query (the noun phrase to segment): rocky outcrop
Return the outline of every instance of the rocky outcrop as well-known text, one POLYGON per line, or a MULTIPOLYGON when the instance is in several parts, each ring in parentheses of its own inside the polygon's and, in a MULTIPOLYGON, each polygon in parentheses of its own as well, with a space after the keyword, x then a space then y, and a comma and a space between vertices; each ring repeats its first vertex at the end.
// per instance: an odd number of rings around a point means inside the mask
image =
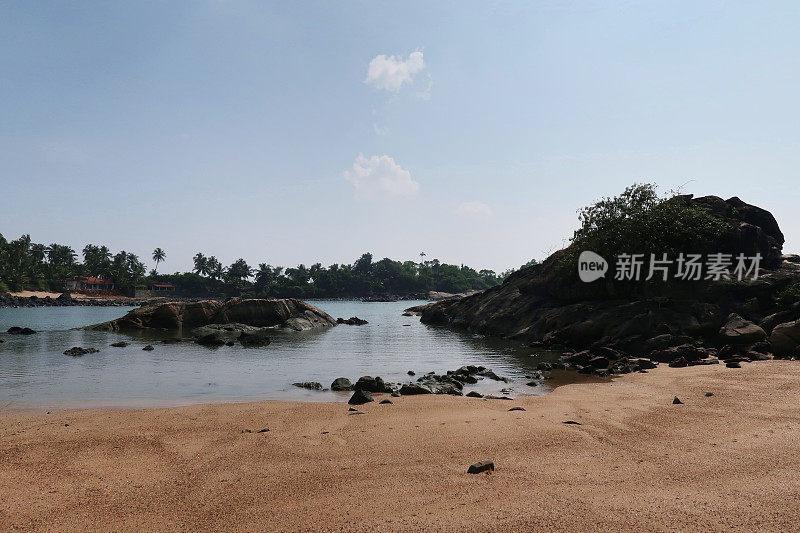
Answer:
POLYGON ((262 328, 236 323, 230 324, 212 324, 205 326, 194 328, 191 333, 197 343, 206 346, 221 346, 227 344, 234 344, 237 340, 243 347, 252 347, 265 346, 270 344, 271 340, 269 336, 273 329, 265 327, 262 328))
POLYGON ((296 299, 243 299, 233 298, 223 303, 212 300, 193 302, 168 302, 145 306, 130 312, 122 318, 88 327, 87 329, 118 331, 145 329, 183 330, 216 324, 238 324, 255 327, 280 327, 298 331, 321 327, 328 327, 336 325, 335 320, 324 312, 314 306, 296 299))
POLYGON ((726 361, 738 357, 748 360, 764 356, 794 353, 800 333, 787 323, 800 319, 800 301, 787 288, 800 288, 800 265, 793 256, 781 256, 784 237, 774 218, 769 212, 735 198, 726 200, 716 197, 691 198, 682 196, 680 201, 690 202, 724 220, 727 229, 717 243, 712 243, 716 252, 763 256, 759 279, 686 282, 661 284, 614 282, 612 278, 584 284, 575 273, 566 274, 559 268, 567 250, 558 251, 542 263, 515 272, 501 285, 459 300, 439 302, 406 310, 421 315, 422 323, 465 329, 483 334, 521 340, 533 345, 564 351, 570 356, 582 352, 578 361, 562 362, 566 366, 603 374, 645 368, 634 361, 645 358, 668 363, 705 364, 718 357, 726 361))

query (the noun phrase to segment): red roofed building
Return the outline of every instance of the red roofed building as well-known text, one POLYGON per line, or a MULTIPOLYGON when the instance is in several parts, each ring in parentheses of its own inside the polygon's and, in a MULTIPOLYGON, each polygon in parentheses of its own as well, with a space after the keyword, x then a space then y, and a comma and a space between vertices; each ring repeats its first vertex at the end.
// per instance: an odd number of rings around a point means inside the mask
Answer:
POLYGON ((114 290, 114 283, 109 281, 94 277, 82 276, 75 276, 64 281, 64 289, 70 291, 109 291, 114 290))

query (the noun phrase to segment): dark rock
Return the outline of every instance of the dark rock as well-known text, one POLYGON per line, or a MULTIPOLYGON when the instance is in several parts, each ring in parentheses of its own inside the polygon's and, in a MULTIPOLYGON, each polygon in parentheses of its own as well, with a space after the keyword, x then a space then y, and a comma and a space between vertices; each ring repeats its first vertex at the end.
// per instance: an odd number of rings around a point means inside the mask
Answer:
POLYGON ((224 343, 226 344, 224 345, 229 346, 235 346, 235 342, 233 341, 228 341, 224 343))
POLYGON ((688 363, 684 357, 679 357, 668 364, 669 367, 680 368, 689 366, 688 363))
POLYGON ((109 346, 113 347, 122 348, 129 346, 129 343, 124 341, 121 341, 113 343, 109 346))
POLYGON ((154 347, 153 346, 148 344, 142 348, 142 350, 147 351, 153 351, 154 349, 154 347))
POLYGON ((384 392, 389 393, 393 390, 391 386, 384 382, 381 377, 361 376, 353 387, 356 390, 364 390, 369 392, 378 393, 384 392))
POLYGON ((477 474, 483 472, 493 472, 495 468, 493 461, 481 461, 473 464, 469 467, 467 472, 470 474, 477 474))
POLYGON ((675 404, 683 404, 683 402, 676 396, 674 398, 672 403, 675 404))
POLYGON ((360 389, 356 389, 354 393, 349 400, 348 403, 352 405, 360 405, 374 401, 372 395, 368 391, 360 389))
POLYGON ((714 393, 712 392, 706 392, 705 395, 706 397, 710 397, 714 396, 714 393))
POLYGON ((567 421, 562 422, 563 424, 572 425, 583 425, 577 421, 569 420, 567 421))
POLYGON ((780 324, 774 327, 769 339, 773 352, 777 356, 791 355, 800 344, 800 319, 794 321, 780 324))
POLYGON ((415 372, 411 370, 410 369, 407 373, 407 375, 412 376, 416 375, 415 374, 415 372))
POLYGON ((518 406, 514 407, 511 408, 507 410, 509 411, 524 411, 526 410, 522 407, 518 406))
POLYGON ((467 397, 478 398, 483 398, 483 395, 480 393, 476 391, 472 391, 466 394, 467 397))
POLYGON ((68 355, 70 356, 77 357, 98 352, 98 350, 94 348, 73 347, 63 352, 64 355, 68 355))
POLYGON ((13 335, 31 335, 37 332, 32 329, 27 327, 23 327, 13 326, 8 329, 6 333, 13 335))
POLYGON ((248 429, 245 429, 240 432, 243 434, 247 434, 252 433, 252 430, 248 429))
POLYGON ((417 383, 408 383, 402 385, 399 390, 400 395, 411 395, 428 394, 432 394, 433 392, 429 386, 417 383))
POLYGON ((334 380, 331 384, 330 389, 333 391, 348 391, 353 390, 353 386, 349 379, 343 377, 339 377, 334 380))
POLYGON ((528 386, 534 387, 539 385, 539 382, 535 381, 530 381, 525 384, 528 386))
POLYGON ((322 385, 318 382, 296 382, 291 385, 296 387, 303 388, 311 390, 321 390, 323 389, 322 385))
POLYGON ((248 348, 268 346, 271 342, 270 334, 270 328, 255 329, 257 330, 247 329, 242 331, 239 337, 239 341, 242 346, 248 348))
POLYGON ((401 395, 399 391, 392 391, 391 396, 394 397, 400 397, 401 395))
POLYGON ((482 398, 486 399, 499 400, 513 400, 513 398, 506 396, 486 395, 482 398))
POLYGON ((337 324, 354 325, 363 325, 368 324, 368 321, 361 319, 357 317, 350 317, 349 319, 337 318, 336 320, 337 324))
POLYGON ((260 430, 256 433, 263 433, 268 432, 271 430, 268 428, 264 428, 260 430))
POLYGON ((388 399, 384 399, 380 401, 379 404, 391 404, 394 403, 390 400, 388 399))
POLYGON ((724 343, 735 345, 746 345, 761 341, 766 338, 766 333, 762 328, 734 313, 729 315, 724 326, 719 330, 719 334, 724 343))
POLYGON ((726 367, 729 368, 741 368, 741 364, 739 362, 735 361, 727 361, 726 363, 726 367))

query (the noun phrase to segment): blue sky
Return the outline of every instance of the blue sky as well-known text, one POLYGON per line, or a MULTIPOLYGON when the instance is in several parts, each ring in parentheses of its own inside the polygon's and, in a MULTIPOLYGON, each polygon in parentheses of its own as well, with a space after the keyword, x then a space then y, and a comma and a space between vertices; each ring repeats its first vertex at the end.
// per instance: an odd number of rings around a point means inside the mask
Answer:
POLYGON ((362 251, 403 260, 417 258, 420 250, 443 261, 503 270, 563 246, 576 227, 576 209, 639 180, 700 195, 736 196, 773 211, 787 236, 786 251, 800 251, 800 150, 800 36, 800 5, 795 2, 259 2, 218 0, 183 2, 0 2, 0 230, 7 238, 30 232, 33 241, 67 243, 79 250, 87 241, 148 256, 157 245, 168 252, 162 271, 187 270, 197 250, 229 263, 238 258, 277 265, 352 262, 362 251))

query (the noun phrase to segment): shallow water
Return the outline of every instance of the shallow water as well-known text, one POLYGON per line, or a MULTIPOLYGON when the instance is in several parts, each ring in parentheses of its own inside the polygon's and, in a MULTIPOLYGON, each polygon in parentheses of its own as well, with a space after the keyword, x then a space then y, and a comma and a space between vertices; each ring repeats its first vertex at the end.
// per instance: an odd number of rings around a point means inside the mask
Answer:
POLYGON ((422 325, 417 317, 402 317, 403 309, 425 302, 382 302, 316 301, 316 305, 334 317, 358 316, 370 322, 363 326, 344 326, 304 332, 276 332, 270 345, 262 348, 223 347, 211 349, 186 341, 176 344, 162 344, 163 334, 146 333, 135 336, 114 333, 69 329, 121 317, 129 308, 97 307, 57 307, 0 309, 0 333, 15 325, 30 327, 40 332, 30 336, 0 335, 6 341, 0 344, 0 406, 24 407, 29 406, 75 407, 80 406, 142 406, 270 399, 314 401, 345 401, 350 394, 327 391, 310 391, 292 386, 296 381, 318 381, 326 387, 337 377, 347 377, 353 381, 363 375, 379 375, 389 382, 411 381, 407 373, 411 369, 419 376, 431 370, 440 373, 468 364, 484 365, 513 380, 508 384, 485 379, 465 388, 465 393, 471 390, 497 394, 502 388, 513 387, 512 396, 547 393, 558 383, 580 379, 575 375, 562 375, 537 387, 527 386, 525 376, 531 373, 539 362, 554 359, 557 354, 538 352, 517 343, 422 325), (75 358, 63 355, 63 351, 74 346, 98 348, 100 352, 75 358), (108 346, 122 339, 132 343, 126 348, 108 346), (145 344, 154 344, 155 351, 142 351, 145 344))

